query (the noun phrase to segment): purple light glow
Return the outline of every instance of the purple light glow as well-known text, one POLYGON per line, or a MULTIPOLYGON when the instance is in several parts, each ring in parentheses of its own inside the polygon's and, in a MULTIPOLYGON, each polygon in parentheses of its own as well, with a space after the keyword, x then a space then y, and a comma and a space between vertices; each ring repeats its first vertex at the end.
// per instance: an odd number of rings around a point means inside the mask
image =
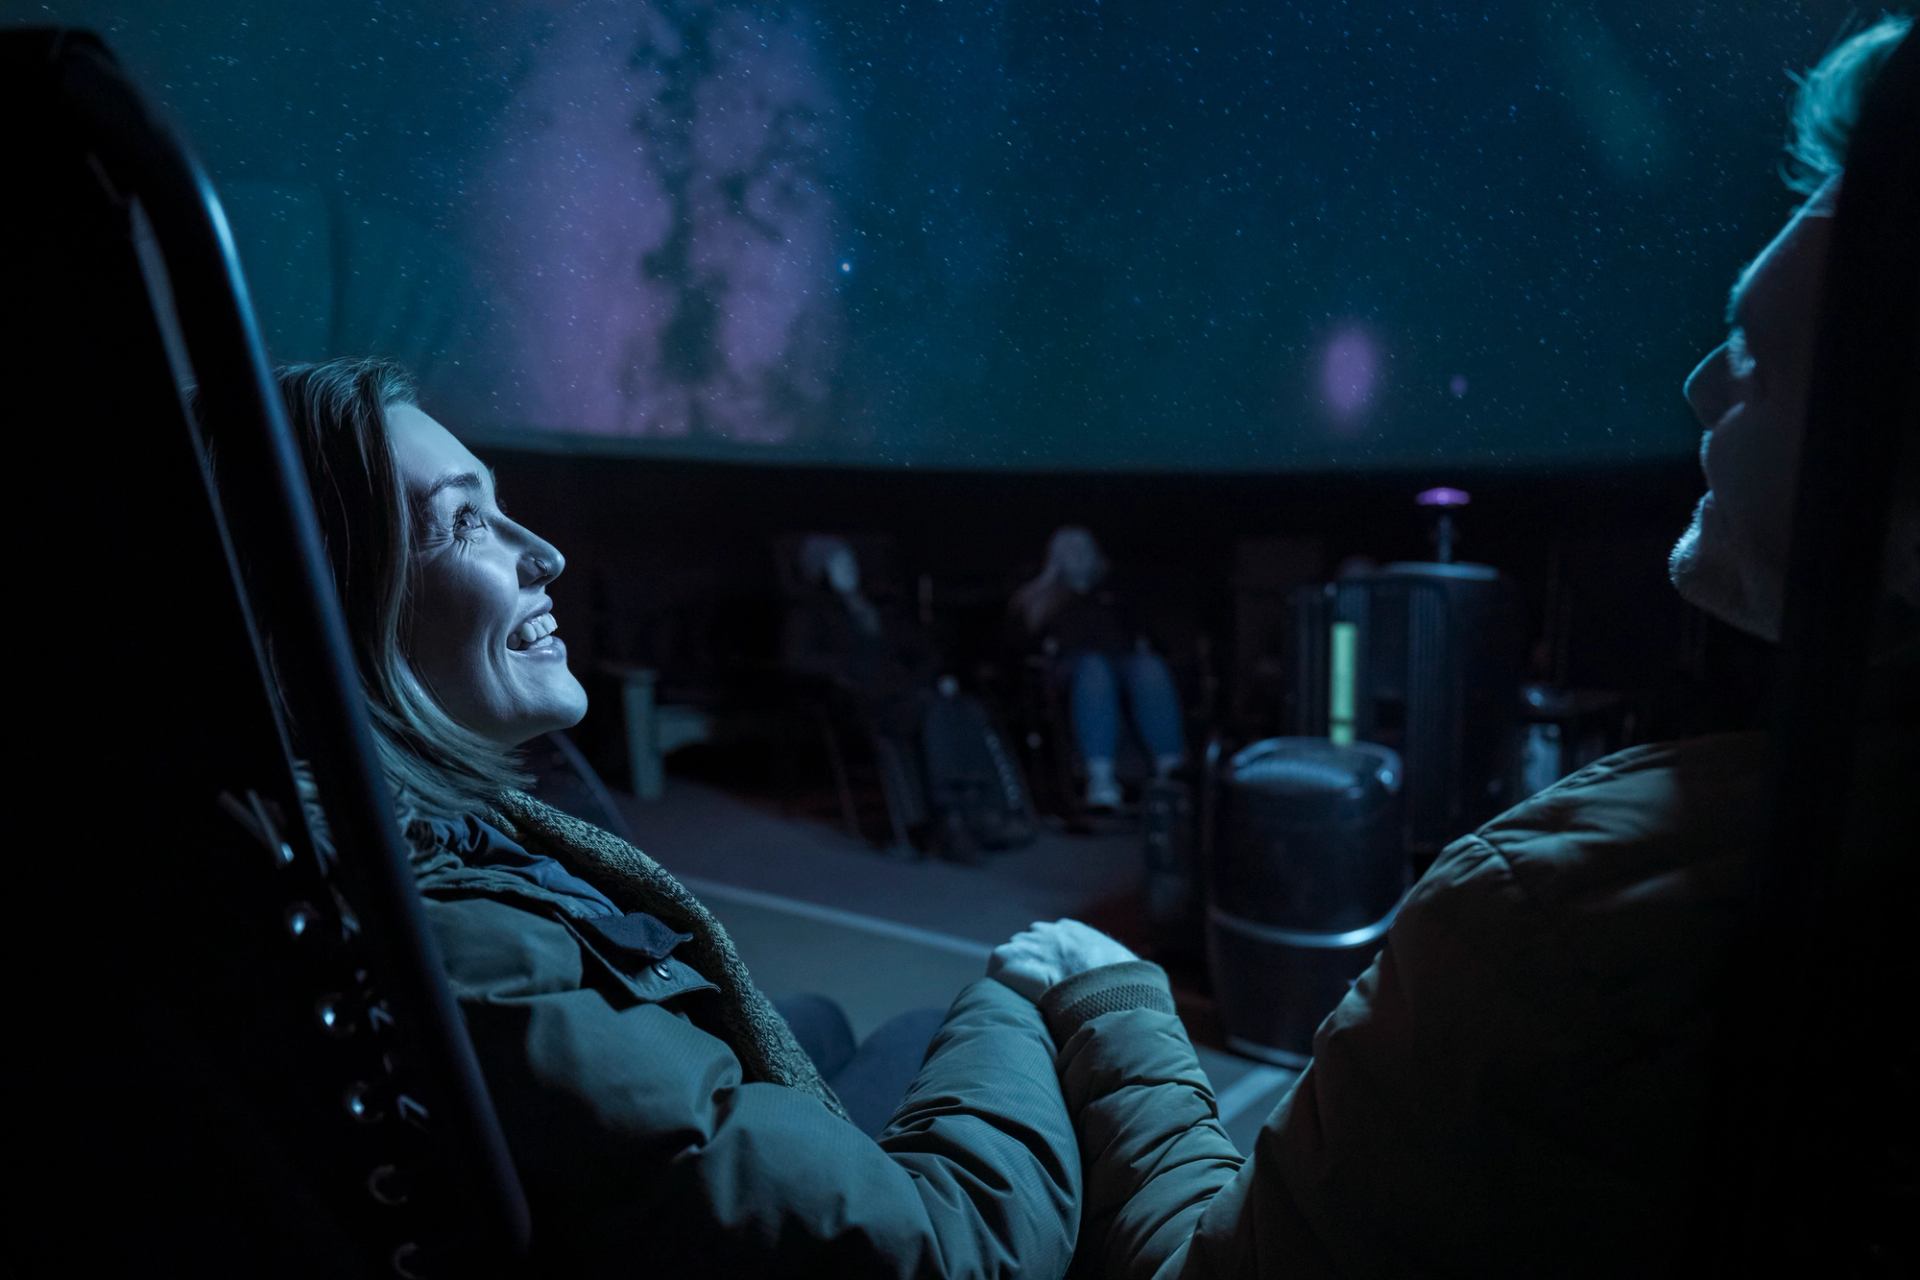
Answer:
POLYGON ((1320 383, 1322 398, 1338 419, 1354 420, 1368 408, 1375 394, 1378 377, 1379 355, 1377 344, 1368 333, 1357 327, 1350 327, 1337 333, 1326 347, 1321 358, 1320 383))
POLYGON ((1469 505, 1470 497, 1467 491, 1449 486, 1437 486, 1421 492, 1415 497, 1416 504, 1420 506, 1443 507, 1452 507, 1469 505))
POLYGON ((1449 381, 1449 389, 1454 398, 1461 398, 1465 396, 1469 388, 1468 379, 1462 374, 1454 374, 1449 381))

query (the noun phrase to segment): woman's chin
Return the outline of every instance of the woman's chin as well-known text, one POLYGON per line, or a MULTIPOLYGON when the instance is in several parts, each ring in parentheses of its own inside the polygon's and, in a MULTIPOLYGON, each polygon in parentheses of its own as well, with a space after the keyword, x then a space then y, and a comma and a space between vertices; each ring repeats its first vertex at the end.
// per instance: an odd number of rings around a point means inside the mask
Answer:
POLYGON ((552 711, 552 722, 541 732, 554 732, 573 728, 583 720, 588 710, 588 700, 585 690, 569 672, 566 682, 571 686, 564 697, 557 698, 552 711))
POLYGON ((545 734, 571 729, 583 720, 588 708, 588 700, 584 688, 568 672, 562 680, 554 680, 553 684, 566 686, 544 690, 537 706, 514 718, 509 732, 501 736, 513 747, 520 747, 545 734))

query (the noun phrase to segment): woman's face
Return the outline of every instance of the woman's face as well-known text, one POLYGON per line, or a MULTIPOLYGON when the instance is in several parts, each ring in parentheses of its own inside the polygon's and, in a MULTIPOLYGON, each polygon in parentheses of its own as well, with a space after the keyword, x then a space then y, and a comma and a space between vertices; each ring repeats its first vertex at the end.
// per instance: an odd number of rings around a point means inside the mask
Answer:
POLYGON ((410 504, 415 549, 413 590, 401 641, 414 669, 453 720, 502 746, 516 746, 541 734, 578 724, 587 710, 586 692, 570 671, 545 589, 566 565, 557 549, 508 517, 500 510, 491 474, 450 432, 415 406, 393 405, 387 409, 387 424, 398 470, 410 504))
POLYGON ((1071 591, 1081 594, 1090 593, 1098 583, 1102 567, 1100 550, 1090 534, 1076 530, 1059 535, 1054 550, 1056 563, 1062 579, 1071 591))

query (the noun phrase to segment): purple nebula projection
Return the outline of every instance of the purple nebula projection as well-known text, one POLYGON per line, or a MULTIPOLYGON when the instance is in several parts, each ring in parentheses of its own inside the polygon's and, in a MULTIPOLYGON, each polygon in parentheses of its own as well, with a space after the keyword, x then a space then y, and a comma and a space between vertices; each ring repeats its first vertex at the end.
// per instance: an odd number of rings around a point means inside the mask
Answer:
POLYGON ((1453 374, 1448 384, 1450 393, 1456 398, 1463 398, 1469 390, 1469 382, 1466 376, 1462 374, 1453 374))
POLYGON ((1371 404, 1377 388, 1380 358, 1378 345, 1370 334, 1358 326, 1350 326, 1337 332, 1328 343, 1321 356, 1319 382, 1322 399, 1339 421, 1351 422, 1359 418, 1371 404))
POLYGON ((623 0, 582 0, 557 10, 548 36, 532 51, 470 198, 469 239, 496 284, 513 351, 499 379, 498 409, 514 425, 604 435, 778 443, 819 431, 842 349, 837 212, 828 193, 829 125, 840 113, 794 9, 770 18, 741 3, 644 4, 623 0))

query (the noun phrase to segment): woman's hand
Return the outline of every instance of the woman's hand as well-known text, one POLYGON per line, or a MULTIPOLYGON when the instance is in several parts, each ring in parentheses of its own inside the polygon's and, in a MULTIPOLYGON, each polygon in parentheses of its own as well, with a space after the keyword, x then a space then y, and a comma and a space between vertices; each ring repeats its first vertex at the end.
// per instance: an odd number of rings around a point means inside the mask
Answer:
POLYGON ((1137 960, 1137 956, 1113 938, 1076 920, 1064 919, 1053 922, 1038 922, 992 951, 986 973, 1037 1004, 1051 986, 1094 968, 1137 960))

